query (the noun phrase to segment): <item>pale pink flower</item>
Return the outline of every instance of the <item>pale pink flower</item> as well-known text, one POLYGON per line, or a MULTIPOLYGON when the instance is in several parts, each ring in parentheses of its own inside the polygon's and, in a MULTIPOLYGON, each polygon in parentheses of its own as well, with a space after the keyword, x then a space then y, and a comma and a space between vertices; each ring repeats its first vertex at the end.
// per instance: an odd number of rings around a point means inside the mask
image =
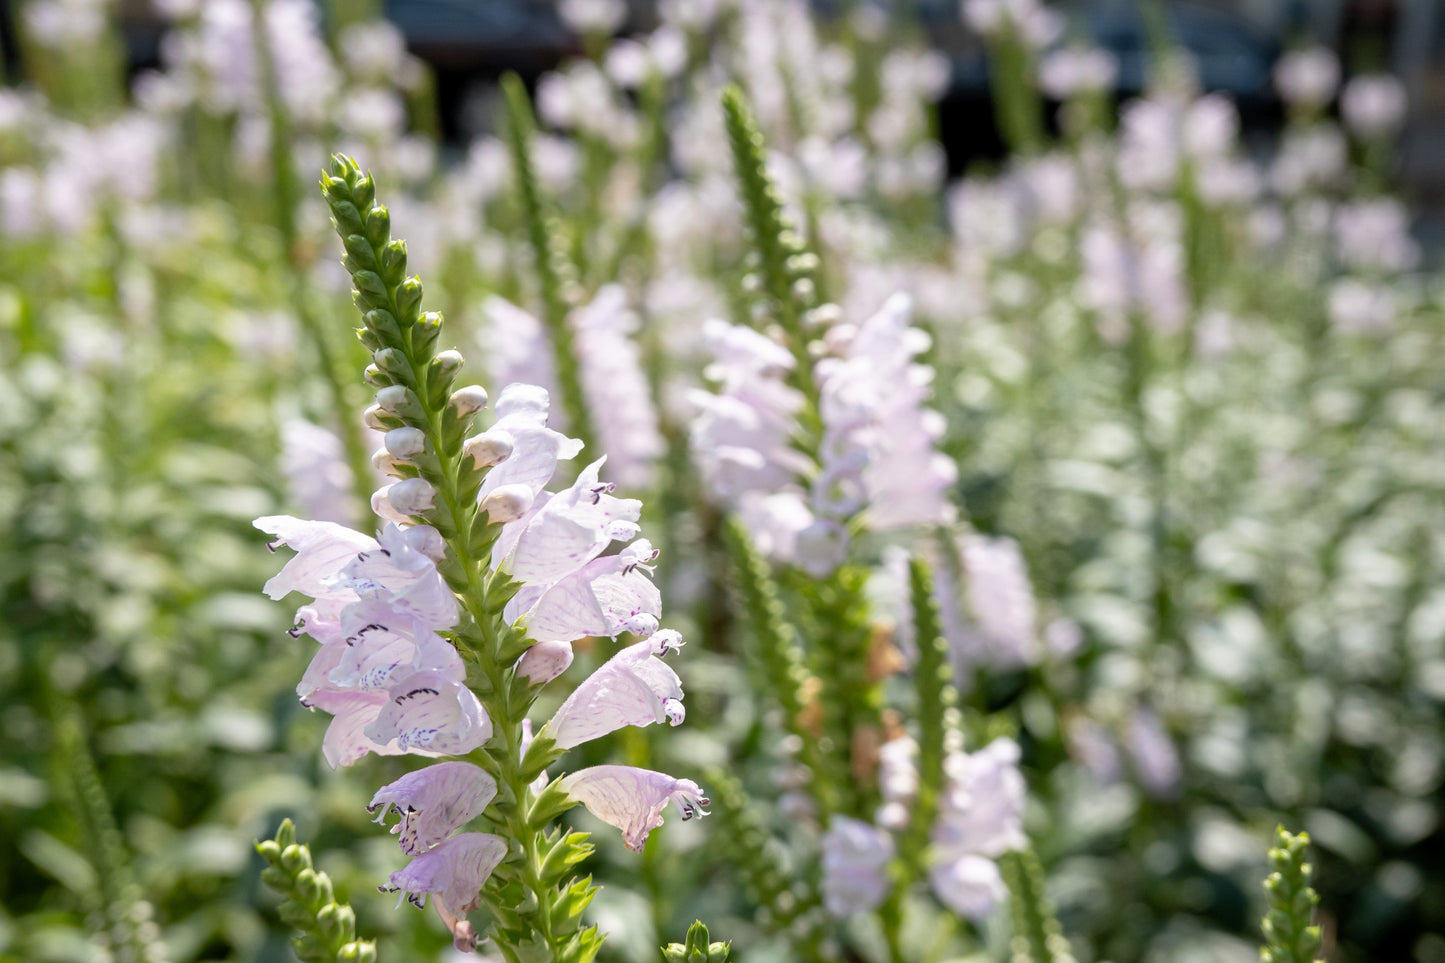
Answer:
POLYGON ((1407 105, 1405 89, 1398 79, 1388 74, 1375 74, 1356 77, 1347 82, 1341 97, 1340 108, 1346 127, 1364 139, 1379 139, 1397 134, 1405 120, 1407 105))
POLYGON ((656 630, 661 607, 660 593, 650 578, 651 564, 658 554, 647 539, 638 539, 616 555, 597 558, 550 585, 526 585, 507 605, 503 615, 513 623, 525 628, 530 637, 539 641, 569 641, 588 636, 616 637, 626 631, 646 637, 656 630))
POLYGON ((685 715, 680 677, 660 659, 683 644, 679 634, 672 630, 660 630, 650 638, 624 648, 583 681, 561 705, 543 730, 563 749, 571 748, 626 726, 645 726, 666 721, 675 726, 682 722, 685 715))
POLYGON ((1333 52, 1321 46, 1313 46, 1287 52, 1280 57, 1274 69, 1275 85, 1282 98, 1288 103, 1315 108, 1328 104, 1338 88, 1341 72, 1339 60, 1333 52))
POLYGON ((548 427, 549 394, 545 389, 530 384, 509 384, 503 389, 494 406, 497 419, 490 430, 505 432, 512 442, 511 455, 489 471, 480 490, 480 497, 484 497, 503 485, 524 484, 536 494, 543 490, 556 470, 558 461, 572 459, 581 449, 582 443, 548 427))
POLYGON ((380 891, 402 893, 406 900, 422 908, 429 894, 433 895, 439 914, 452 932, 457 948, 470 950, 476 945, 476 937, 464 914, 480 905, 480 890, 496 867, 508 854, 509 844, 503 837, 487 833, 463 833, 449 838, 430 850, 415 856, 407 866, 391 875, 387 884, 380 886, 380 891))
POLYGON ((929 868, 929 881, 935 893, 942 902, 958 914, 975 921, 986 920, 1007 896, 1007 889, 997 865, 993 860, 976 854, 962 853, 936 862, 929 868))
POLYGON ((833 816, 821 842, 824 904, 830 915, 841 919, 870 912, 882 904, 893 884, 886 869, 895 854, 894 842, 888 833, 866 822, 843 816, 833 816))
POLYGON ((437 671, 424 671, 407 676, 388 690, 388 700, 376 717, 364 730, 365 735, 379 745, 389 745, 394 741, 400 750, 436 754, 463 755, 483 745, 492 736, 492 724, 479 700, 464 684, 437 671))
POLYGON ((635 341, 639 326, 639 317, 628 308, 625 290, 618 284, 609 284, 600 289, 590 303, 573 311, 569 317, 582 386, 597 434, 596 443, 609 454, 611 466, 619 484, 630 491, 647 487, 652 481, 654 465, 667 448, 659 428, 658 415, 635 341))
POLYGON ((709 802, 695 782, 644 769, 617 765, 603 765, 580 770, 561 779, 560 787, 595 816, 622 831, 625 844, 634 851, 641 852, 651 830, 663 825, 662 813, 668 803, 675 803, 684 821, 707 813, 703 809, 709 802))
POLYGON ((457 830, 481 814, 496 795, 497 785, 493 777, 471 763, 457 761, 437 763, 412 772, 378 790, 368 806, 368 812, 376 814, 376 822, 383 823, 393 807, 401 818, 391 831, 398 836, 402 851, 409 855, 417 855, 435 847, 457 830))
POLYGON ((515 579, 524 583, 551 583, 595 559, 611 542, 629 540, 641 530, 637 523, 643 506, 639 500, 615 498, 613 484, 601 482, 599 477, 604 458, 585 467, 569 490, 555 494, 541 493, 529 513, 504 529, 493 552, 493 558, 498 567, 505 567, 515 579))

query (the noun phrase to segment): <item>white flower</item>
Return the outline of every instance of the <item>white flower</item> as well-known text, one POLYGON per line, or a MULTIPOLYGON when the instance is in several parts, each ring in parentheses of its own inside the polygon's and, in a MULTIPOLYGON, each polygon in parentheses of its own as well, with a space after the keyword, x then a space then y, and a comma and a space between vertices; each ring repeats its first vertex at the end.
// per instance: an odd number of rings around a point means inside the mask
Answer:
POLYGON ((650 831, 663 824, 662 812, 669 802, 677 806, 684 821, 707 813, 701 808, 710 802, 695 782, 644 769, 615 765, 603 765, 584 769, 562 778, 560 787, 600 819, 622 830, 625 843, 632 851, 641 852, 650 831))
POLYGON ((383 823, 393 807, 401 817, 391 831, 398 836, 402 851, 409 855, 417 855, 438 845, 456 830, 481 814, 496 795, 497 787, 495 780, 479 767, 466 762, 442 762, 414 771, 379 789, 368 806, 368 812, 376 813, 376 822, 383 823))
POLYGON ((571 748, 626 726, 645 726, 666 721, 675 726, 684 719, 683 695, 680 677, 659 658, 681 646, 682 642, 675 630, 661 630, 648 639, 624 648, 579 685, 558 709, 542 731, 564 749, 571 748))
POLYGON ((870 912, 883 903, 892 885, 886 868, 896 852, 893 841, 887 833, 868 823, 847 817, 833 816, 821 842, 824 904, 830 915, 841 919, 870 912))

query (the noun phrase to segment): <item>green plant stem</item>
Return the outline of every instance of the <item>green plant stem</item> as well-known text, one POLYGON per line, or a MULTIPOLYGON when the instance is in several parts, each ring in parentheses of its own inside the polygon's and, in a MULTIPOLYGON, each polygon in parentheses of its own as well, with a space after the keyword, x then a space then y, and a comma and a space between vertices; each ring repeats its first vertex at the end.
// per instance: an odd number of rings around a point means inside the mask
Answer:
POLYGON ((594 429, 584 394, 569 316, 570 308, 564 287, 564 262, 557 252, 552 222, 533 168, 531 145, 536 126, 530 101, 521 80, 515 74, 509 74, 501 79, 508 112, 508 134, 517 192, 521 201, 529 242, 533 252, 542 303, 542 315, 552 341, 559 389, 570 432, 583 441, 589 451, 596 451, 594 429))

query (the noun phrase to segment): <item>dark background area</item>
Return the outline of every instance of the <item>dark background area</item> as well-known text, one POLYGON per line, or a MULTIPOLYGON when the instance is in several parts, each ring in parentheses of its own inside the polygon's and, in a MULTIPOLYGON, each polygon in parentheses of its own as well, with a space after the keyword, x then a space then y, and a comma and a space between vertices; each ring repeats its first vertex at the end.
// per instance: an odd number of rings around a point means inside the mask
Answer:
MULTIPOLYGON (((1433 209, 1445 202, 1445 6, 1434 0, 1222 0, 1202 2, 1175 0, 1154 5, 1171 37, 1193 54, 1205 89, 1230 93, 1238 102, 1247 137, 1274 131, 1283 115, 1272 85, 1273 62, 1288 45, 1314 40, 1336 50, 1349 74, 1389 70, 1401 78, 1409 92, 1410 118, 1401 143, 1401 187, 1420 207, 1433 209)), ((454 142, 462 139, 467 99, 510 69, 530 80, 581 50, 580 41, 561 23, 552 0, 384 0, 384 12, 405 34, 410 49, 434 69, 443 131, 454 142)), ((987 91, 987 64, 981 44, 961 23, 958 0, 915 0, 893 4, 910 11, 935 46, 953 61, 952 87, 940 106, 940 129, 952 173, 961 173, 973 160, 1003 156, 987 91)), ((1145 83, 1150 44, 1146 2, 1142 0, 1083 0, 1054 5, 1069 15, 1071 36, 1085 36, 1118 56, 1120 68, 1116 94, 1120 99, 1139 93, 1145 83)), ((145 0, 121 0, 119 7, 133 70, 157 65, 162 24, 145 0)), ((0 33, 7 65, 15 63, 14 0, 0 0, 0 33)), ((655 23, 654 0, 632 0, 623 33, 650 29, 655 23)), ((815 7, 825 15, 841 15, 858 0, 816 0, 815 7)))

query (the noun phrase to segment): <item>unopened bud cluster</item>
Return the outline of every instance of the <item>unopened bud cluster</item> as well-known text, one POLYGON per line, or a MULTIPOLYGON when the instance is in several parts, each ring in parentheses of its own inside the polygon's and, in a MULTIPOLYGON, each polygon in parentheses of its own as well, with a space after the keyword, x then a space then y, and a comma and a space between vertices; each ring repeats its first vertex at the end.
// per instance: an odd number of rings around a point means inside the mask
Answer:
POLYGON ((282 822, 275 838, 256 843, 256 851, 270 864, 262 872, 262 881, 285 898, 279 909, 282 920, 302 933, 293 941, 297 956, 306 963, 375 963, 376 951, 373 942, 356 940, 354 913, 350 906, 336 901, 330 877, 314 868, 309 850, 305 845, 296 843, 294 826, 288 818, 282 822))

